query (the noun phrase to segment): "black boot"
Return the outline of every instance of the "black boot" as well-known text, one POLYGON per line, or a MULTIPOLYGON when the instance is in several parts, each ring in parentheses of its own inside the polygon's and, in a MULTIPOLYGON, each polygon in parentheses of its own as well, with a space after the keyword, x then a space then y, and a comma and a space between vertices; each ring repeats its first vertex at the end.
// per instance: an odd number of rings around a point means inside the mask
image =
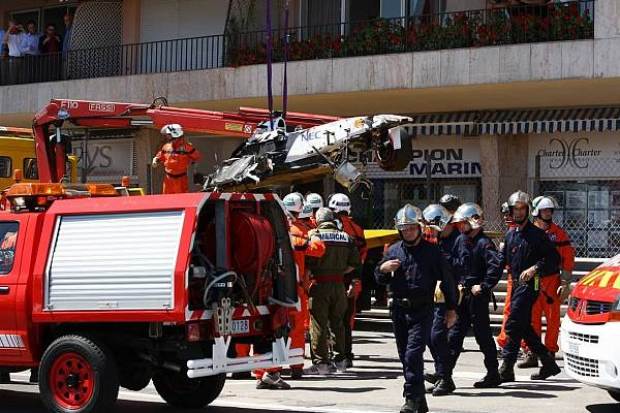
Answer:
POLYGON ((538 367, 538 357, 532 352, 528 352, 525 357, 523 361, 517 364, 517 367, 522 369, 527 368, 533 368, 538 367))
MULTIPOLYGON (((495 388, 499 386, 503 381, 503 380, 498 371, 494 371, 492 372, 488 372, 481 380, 474 383, 474 388, 495 388)), ((514 373, 513 375, 513 381, 514 379, 514 373)))
POLYGON ((38 383, 39 379, 39 372, 38 368, 32 368, 31 371, 29 381, 31 383, 38 383))
POLYGON ((510 361, 504 360, 499 370, 499 372, 500 378, 502 383, 509 382, 515 382, 514 365, 515 363, 510 361))
POLYGON ((10 383, 11 379, 10 378, 10 373, 6 371, 0 370, 0 383, 10 383))
POLYGON ((432 396, 442 396, 447 395, 453 392, 456 388, 454 381, 451 377, 446 377, 448 378, 443 378, 438 381, 435 386, 432 392, 432 396))
POLYGON ((400 413, 425 413, 429 412, 428 407, 426 400, 424 396, 419 396, 418 398, 412 399, 407 398, 404 405, 400 408, 400 413))
POLYGON ((424 373, 424 380, 427 382, 432 384, 436 384, 441 378, 437 373, 424 373))
POLYGON ((234 372, 236 373, 232 373, 231 379, 234 380, 248 380, 253 378, 251 372, 234 372))
POLYGON ((532 374, 531 377, 532 380, 543 380, 561 373, 561 369, 557 364, 554 357, 551 354, 553 353, 548 353, 541 356, 542 366, 537 374, 532 374))

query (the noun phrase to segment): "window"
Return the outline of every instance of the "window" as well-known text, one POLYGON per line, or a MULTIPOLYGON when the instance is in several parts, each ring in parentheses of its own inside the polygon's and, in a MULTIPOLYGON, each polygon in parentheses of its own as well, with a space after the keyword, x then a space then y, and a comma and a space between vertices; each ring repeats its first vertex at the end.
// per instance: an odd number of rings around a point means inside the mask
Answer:
POLYGON ((402 9, 403 4, 401 0, 381 0, 381 17, 386 18, 393 18, 402 17, 404 14, 402 9))
POLYGON ((11 158, 4 156, 0 156, 0 177, 3 178, 10 178, 12 175, 12 163, 11 158))
POLYGON ((24 10, 16 12, 11 13, 11 18, 18 22, 22 24, 25 28, 28 21, 33 21, 37 24, 37 28, 40 32, 40 28, 39 19, 40 13, 38 9, 32 10, 24 10))
POLYGON ((64 15, 68 13, 75 14, 77 7, 76 5, 64 5, 62 6, 54 6, 36 9, 20 10, 10 12, 11 18, 24 25, 31 20, 35 21, 39 32, 43 31, 46 25, 51 24, 55 24, 59 33, 63 35, 65 30, 64 21, 64 15))
POLYGON ((18 223, 14 222, 0 222, 0 275, 8 274, 12 269, 14 261, 18 230, 18 223))
POLYGON ((75 6, 57 6, 43 9, 42 18, 42 25, 48 25, 52 23, 56 26, 58 32, 64 37, 65 31, 64 17, 67 13, 71 14, 75 14, 76 8, 75 6))
POLYGON ((23 162, 23 175, 25 179, 32 180, 38 180, 38 172, 37 163, 35 158, 25 158, 23 162))

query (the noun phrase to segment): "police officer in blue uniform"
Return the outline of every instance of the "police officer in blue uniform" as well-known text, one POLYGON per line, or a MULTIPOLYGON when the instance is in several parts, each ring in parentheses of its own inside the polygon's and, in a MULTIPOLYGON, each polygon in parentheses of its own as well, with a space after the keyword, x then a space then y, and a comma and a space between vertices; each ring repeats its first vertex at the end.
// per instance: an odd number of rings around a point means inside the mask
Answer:
POLYGON ((499 386, 501 382, 498 370, 499 366, 495 343, 490 326, 489 303, 492 297, 492 290, 497 284, 502 274, 501 255, 483 230, 484 218, 482 209, 476 203, 465 203, 458 208, 454 215, 453 219, 459 230, 464 236, 459 237, 456 247, 460 258, 461 272, 461 278, 459 282, 459 289, 463 294, 462 300, 457 309, 458 320, 453 329, 449 332, 448 341, 454 367, 462 350, 464 338, 472 325, 477 344, 484 356, 484 362, 487 372, 483 379, 474 383, 475 388, 490 388, 499 386))
MULTIPOLYGON (((434 361, 435 373, 424 373, 424 379, 433 384, 432 392, 433 396, 440 396, 452 393, 456 388, 452 376, 452 359, 448 345, 448 329, 446 323, 446 307, 445 300, 438 291, 436 286, 436 291, 433 322, 430 336, 429 347, 434 361)), ((450 265, 451 273, 456 285, 455 261, 457 257, 455 245, 460 233, 451 221, 452 215, 446 208, 439 204, 431 204, 423 210, 423 215, 427 233, 431 235, 431 239, 436 241, 439 248, 450 265)))
POLYGON ((513 286, 511 297, 511 312, 506 324, 506 332, 508 339, 502 354, 504 360, 500 369, 501 378, 503 382, 515 381, 514 367, 519 351, 521 340, 524 339, 531 351, 538 356, 542 363, 542 367, 538 373, 531 376, 532 380, 544 380, 561 372, 552 355, 542 342, 531 326, 531 319, 532 307, 538 296, 539 277, 556 274, 559 272, 560 256, 545 232, 532 224, 529 219, 531 204, 529 194, 518 190, 509 197, 508 204, 514 224, 505 237, 502 253, 503 257, 502 267, 506 264, 510 267, 512 276, 513 286))
POLYGON ((401 239, 390 247, 375 269, 375 277, 378 283, 390 286, 392 297, 391 314, 399 357, 403 366, 405 382, 404 387, 405 404, 401 408, 401 413, 424 413, 429 411, 425 396, 423 372, 424 363, 423 354, 429 339, 433 316, 433 300, 436 283, 441 280, 441 287, 446 303, 446 323, 449 328, 455 323, 456 292, 448 264, 438 247, 423 239, 422 232, 422 213, 419 208, 407 204, 396 213, 395 226, 399 232, 401 239))

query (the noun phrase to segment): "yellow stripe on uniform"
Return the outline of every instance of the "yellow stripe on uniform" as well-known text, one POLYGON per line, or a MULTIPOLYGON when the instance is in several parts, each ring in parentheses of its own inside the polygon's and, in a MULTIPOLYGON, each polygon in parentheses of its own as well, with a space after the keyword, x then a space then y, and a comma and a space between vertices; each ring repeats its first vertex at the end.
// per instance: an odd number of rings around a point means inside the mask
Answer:
POLYGON ((618 289, 620 289, 620 274, 616 279, 614 283, 613 288, 618 289))

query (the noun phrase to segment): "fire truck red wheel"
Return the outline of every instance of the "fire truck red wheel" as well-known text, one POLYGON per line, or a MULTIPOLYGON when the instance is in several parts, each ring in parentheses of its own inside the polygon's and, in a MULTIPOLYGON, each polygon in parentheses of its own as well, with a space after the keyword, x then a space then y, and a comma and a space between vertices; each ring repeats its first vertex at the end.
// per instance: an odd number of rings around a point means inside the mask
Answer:
POLYGON ((158 393, 169 405, 180 408, 195 409, 205 407, 216 399, 222 391, 225 381, 225 374, 193 379, 188 378, 185 372, 176 373, 166 370, 162 370, 153 375, 153 383, 158 393))
POLYGON ((109 350, 103 345, 92 339, 77 335, 66 335, 55 340, 46 350, 42 358, 39 371, 39 387, 43 401, 51 412, 60 413, 95 413, 108 411, 117 399, 119 388, 117 369, 116 363, 109 350))

